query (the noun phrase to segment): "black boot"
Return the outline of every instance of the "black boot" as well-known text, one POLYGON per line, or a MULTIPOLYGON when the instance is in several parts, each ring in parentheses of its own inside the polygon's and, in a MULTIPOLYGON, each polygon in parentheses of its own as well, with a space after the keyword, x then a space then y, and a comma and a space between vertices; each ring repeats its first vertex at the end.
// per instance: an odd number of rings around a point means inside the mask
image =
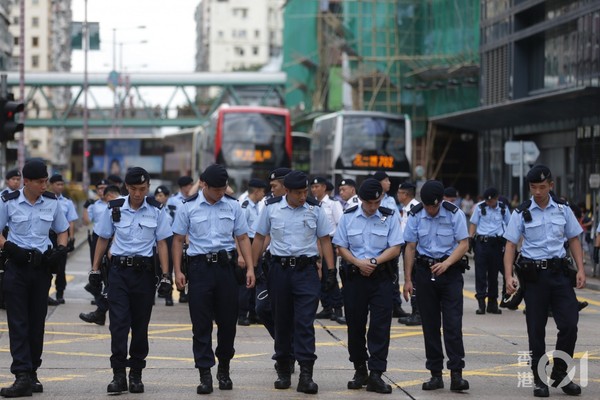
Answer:
POLYGON ((183 290, 178 292, 180 293, 179 299, 179 303, 188 303, 188 296, 183 290))
POLYGON ((97 309, 97 310, 94 311, 89 313, 81 313, 79 314, 79 318, 84 321, 90 323, 94 323, 101 326, 105 325, 106 315, 106 313, 101 311, 97 309))
POLYGON ((460 370, 453 370, 455 371, 451 371, 451 383, 450 390, 453 391, 462 391, 467 390, 469 389, 469 385, 468 381, 462 378, 462 371, 460 370))
POLYGON ((291 385, 291 372, 290 365, 294 365, 287 359, 281 359, 276 362, 275 366, 277 373, 278 379, 274 383, 274 387, 277 389, 288 389, 291 385))
POLYGON ((200 385, 197 386, 197 394, 209 394, 213 392, 212 379, 210 368, 203 369, 199 369, 200 379, 200 385))
POLYGON ((49 306, 58 306, 60 303, 56 300, 49 296, 48 295, 48 299, 47 301, 49 306))
POLYGON ((107 387, 107 393, 115 393, 124 392, 128 390, 125 368, 113 368, 113 379, 107 387))
POLYGON ((230 364, 229 360, 225 361, 219 360, 217 371, 217 375, 216 376, 219 383, 219 390, 232 390, 232 385, 233 387, 232 381, 230 378, 230 364))
POLYGON ((547 385, 538 377, 534 377, 534 386, 533 393, 534 397, 549 397, 549 389, 547 385))
POLYGON ((338 308, 333 309, 333 310, 331 314, 331 320, 333 320, 340 324, 345 325, 346 325, 346 318, 344 317, 342 307, 338 308))
POLYGON ((497 299, 489 297, 488 296, 487 311, 488 313, 493 314, 502 314, 502 312, 499 308, 498 306, 497 299))
POLYGON ((362 389, 363 386, 367 385, 367 381, 369 377, 367 367, 363 361, 362 363, 354 363, 355 372, 352 380, 347 382, 347 388, 353 390, 362 389))
POLYGON ((406 317, 402 317, 398 319, 398 322, 404 324, 408 326, 418 326, 422 325, 422 323, 420 315, 418 308, 413 308, 412 313, 410 316, 406 317))
POLYGON ((431 374, 432 375, 429 381, 423 383, 422 386, 422 390, 428 390, 426 391, 440 389, 444 388, 444 384, 442 379, 442 375, 441 371, 437 372, 432 371, 431 374))
POLYGON ((392 317, 394 318, 398 318, 407 317, 411 314, 409 314, 402 309, 401 305, 395 305, 393 309, 393 313, 392 317))
POLYGON ((299 380, 297 388, 297 392, 302 392, 308 394, 314 394, 318 393, 318 386, 312 379, 313 375, 313 371, 314 361, 300 361, 300 373, 299 380))
POLYGON ((486 313, 485 309, 486 307, 485 302, 485 298, 477 298, 478 304, 478 309, 476 310, 476 314, 478 315, 482 315, 486 313))
POLYGON ((331 319, 332 311, 333 310, 329 307, 324 307, 321 311, 316 314, 315 317, 317 319, 331 319))
POLYGON ((129 374, 129 392, 134 393, 143 393, 144 391, 144 385, 141 379, 142 377, 142 371, 141 369, 137 369, 131 368, 129 374))
POLYGON ((42 393, 43 391, 43 386, 39 380, 37 374, 37 372, 33 372, 30 374, 30 378, 32 387, 32 392, 35 393, 42 393))
POLYGON ((172 306, 174 305, 173 301, 172 296, 170 293, 169 295, 165 296, 165 306, 172 306))
POLYGON ((56 297, 56 301, 60 304, 65 304, 64 295, 64 291, 57 291, 56 297))
POLYGON ((0 391, 0 396, 12 398, 15 397, 27 397, 32 396, 32 385, 30 376, 30 372, 22 372, 15 374, 16 378, 14 382, 10 387, 2 388, 0 391))
MULTIPOLYGON (((555 359, 555 363, 550 377, 553 380, 552 387, 558 387, 563 381, 567 376, 566 370, 567 366, 564 361, 555 359)), ((570 380, 566 385, 561 387, 562 390, 565 394, 573 396, 580 395, 581 393, 581 387, 570 380)))
POLYGON ((382 372, 378 371, 371 371, 367 383, 366 390, 370 392, 374 392, 382 394, 388 394, 392 392, 391 386, 383 381, 381 377, 382 372))

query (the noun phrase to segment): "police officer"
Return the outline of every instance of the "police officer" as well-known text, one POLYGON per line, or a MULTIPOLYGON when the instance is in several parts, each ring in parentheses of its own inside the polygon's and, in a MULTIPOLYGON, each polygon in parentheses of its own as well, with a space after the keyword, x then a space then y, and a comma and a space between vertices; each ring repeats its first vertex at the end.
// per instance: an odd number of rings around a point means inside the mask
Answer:
MULTIPOLYGON (((409 213, 411 209, 419 204, 415 197, 416 195, 416 186, 414 183, 406 181, 401 183, 397 192, 397 198, 400 204, 400 208, 399 213, 402 232, 404 232, 408 218, 409 213)), ((421 325, 422 322, 417 303, 416 296, 415 272, 413 268, 413 275, 411 278, 413 285, 413 289, 410 301, 412 310, 410 315, 404 312, 400 305, 398 308, 398 312, 401 316, 398 318, 398 322, 410 326, 416 326, 421 325)), ((403 252, 404 247, 403 245, 402 250, 403 252)))
POLYGON ((595 242, 594 247, 595 245, 593 252, 593 262, 596 264, 600 263, 600 221, 599 223, 596 232, 595 242))
MULTIPOLYGON (((248 184, 248 189, 246 199, 240 204, 243 211, 249 228, 248 235, 251 243, 253 241, 255 232, 253 228, 253 224, 258 218, 259 212, 261 208, 261 201, 265 198, 267 186, 266 182, 260 179, 252 178, 248 184)), ((258 322, 256 314, 256 288, 246 288, 245 281, 239 288, 239 302, 238 325, 245 326, 258 322)), ((238 263, 243 268, 245 268, 245 262, 243 258, 239 256, 238 263)))
MULTIPOLYGON (((582 230, 570 207, 549 194, 554 185, 550 169, 543 165, 535 165, 526 175, 532 197, 520 205, 512 214, 504 236, 507 241, 504 256, 504 268, 507 294, 512 294, 515 290, 512 274, 516 246, 522 238, 521 257, 517 263, 520 270, 520 278, 525 281, 524 298, 527 310, 526 319, 532 370, 534 378, 534 388, 533 392, 535 397, 549 397, 549 388, 538 372, 539 361, 545 353, 545 329, 548 317, 547 309, 551 307, 558 330, 556 345, 556 350, 562 351, 572 357, 574 352, 577 337, 578 311, 578 303, 572 286, 584 288, 586 280, 583 264, 583 253, 579 237, 582 230), (573 276, 569 273, 564 240, 568 240, 570 250, 578 270, 573 276)), ((567 377, 567 366, 564 360, 555 357, 551 377, 553 387, 561 385, 563 392, 569 395, 579 395, 582 389, 567 377)), ((545 369, 545 364, 539 367, 545 369)))
POLYGON ((24 188, 1 196, 0 208, 0 226, 9 226, 8 238, 0 237, 0 244, 8 259, 5 265, 3 292, 5 297, 11 354, 12 358, 11 371, 16 377, 15 382, 9 387, 1 389, 0 395, 6 397, 31 396, 32 392, 40 393, 44 389, 37 376, 37 371, 41 364, 48 293, 50 287, 52 276, 48 266, 66 254, 67 232, 69 225, 54 194, 46 191, 48 180, 47 166, 41 161, 32 159, 24 165, 22 173, 24 180, 24 188), (57 233, 57 247, 49 251, 51 244, 48 233, 51 228, 57 233))
POLYGON ((189 281, 189 305, 193 334, 193 348, 195 367, 199 369, 200 377, 200 384, 197 388, 197 394, 207 394, 213 392, 211 368, 215 363, 215 354, 218 359, 217 379, 221 390, 231 390, 230 361, 234 355, 234 342, 238 312, 238 302, 230 300, 238 297, 238 284, 245 281, 248 288, 254 287, 254 265, 251 259, 251 250, 246 219, 239 204, 236 199, 225 195, 228 179, 228 173, 222 165, 217 164, 207 167, 200 177, 204 184, 202 191, 187 199, 177 211, 173 228, 173 261, 177 286, 181 289, 189 281), (181 259, 175 255, 181 254, 185 236, 189 234, 189 244, 188 255, 190 259, 186 278, 181 269, 181 259), (246 271, 238 270, 235 238, 245 261, 246 271), (218 326, 216 354, 212 349, 212 337, 213 319, 218 326))
MULTIPOLYGON (((167 204, 170 195, 170 191, 165 185, 161 185, 156 188, 154 193, 154 197, 158 202, 162 204, 167 214, 167 219, 171 227, 174 221, 175 209, 170 208, 167 204)), ((167 240, 167 244, 169 257, 168 273, 171 278, 173 275, 173 269, 171 249, 172 247, 172 240, 173 236, 171 236, 165 240, 167 240)), ((172 291, 165 295, 165 306, 173 306, 172 291)), ((162 273, 160 269, 156 273, 162 273)))
POLYGON ((260 215, 256 225, 256 233, 252 248, 254 261, 258 260, 263 248, 265 236, 270 235, 271 266, 267 278, 275 325, 275 355, 278 378, 273 385, 277 389, 288 389, 291 385, 290 359, 294 357, 299 363, 301 369, 297 391, 312 394, 318 393, 318 386, 312 379, 315 356, 315 342, 314 321, 319 299, 320 281, 317 266, 318 253, 317 240, 319 240, 325 262, 330 268, 328 275, 333 275, 333 253, 330 236, 332 228, 325 214, 317 201, 308 196, 308 180, 305 173, 293 170, 284 177, 286 195, 282 197, 275 197, 267 201, 267 205, 260 215))
MULTIPOLYGON (((51 176, 49 180, 50 186, 50 191, 55 194, 57 198, 62 210, 66 217, 69 223, 67 247, 67 251, 69 252, 74 250, 75 221, 79 219, 73 201, 63 195, 65 184, 63 177, 59 173, 51 176)), ((64 296, 64 291, 66 288, 66 267, 67 259, 66 256, 57 263, 55 282, 56 290, 56 299, 48 298, 49 305, 57 305, 65 303, 64 296)), ((56 234, 50 230, 50 238, 54 246, 57 246, 56 239, 56 234)))
MULTIPOLYGON (((346 324, 342 309, 343 300, 337 279, 337 269, 335 265, 333 266, 335 273, 335 283, 328 286, 328 274, 322 274, 322 283, 320 296, 323 309, 314 316, 318 319, 330 319, 341 324, 346 324), (329 290, 325 289, 330 286, 329 290)), ((327 179, 318 176, 311 180, 311 193, 321 205, 322 210, 324 211, 333 229, 330 235, 331 239, 335 233, 338 224, 343 212, 341 203, 328 196, 326 190, 327 179)), ((328 268, 328 266, 323 267, 328 268)))
POLYGON ((356 192, 356 182, 352 179, 342 179, 338 187, 339 194, 343 202, 343 210, 356 206, 360 206, 360 200, 356 192))
POLYGON ((2 195, 16 191, 20 189, 21 185, 21 171, 15 168, 8 171, 5 176, 5 182, 6 188, 2 191, 2 195))
POLYGON ((142 381, 142 370, 146 365, 145 359, 149 351, 148 338, 148 329, 156 288, 153 254, 153 246, 156 244, 163 274, 159 286, 159 292, 165 293, 171 290, 172 285, 168 271, 168 252, 166 238, 172 235, 165 210, 156 200, 146 197, 149 190, 149 174, 144 168, 133 167, 126 173, 125 182, 128 195, 109 202, 108 207, 103 213, 94 228, 98 237, 92 269, 89 276, 90 284, 94 286, 101 286, 100 264, 111 236, 112 240, 110 251, 110 270, 108 276, 108 296, 112 354, 110 360, 114 376, 107 388, 107 393, 116 393, 128 390, 132 393, 144 393, 144 385, 142 381), (128 358, 127 344, 130 330, 132 335, 128 358), (129 386, 127 385, 126 366, 129 366, 129 386))
POLYGON ((389 263, 400 255, 400 247, 403 242, 399 220, 395 217, 395 211, 380 206, 383 191, 381 184, 374 179, 370 178, 363 182, 358 193, 363 204, 348 209, 344 212, 333 240, 343 260, 341 273, 344 283, 344 301, 348 331, 348 350, 355 369, 354 377, 347 385, 348 389, 360 389, 366 384, 366 390, 381 393, 391 393, 392 388, 382 380, 381 374, 386 371, 393 306, 392 289, 395 267, 389 263), (369 329, 366 333, 366 324, 370 313, 369 329), (367 371, 367 359, 370 375, 367 371))
POLYGON ((498 190, 490 186, 483 193, 484 200, 475 205, 470 220, 469 233, 470 249, 474 250, 475 258, 476 298, 478 302, 478 308, 475 314, 482 315, 486 313, 485 300, 487 296, 487 312, 493 314, 501 314, 502 312, 498 307, 498 274, 503 272, 502 261, 503 257, 505 240, 503 236, 506 227, 510 219, 510 213, 506 204, 498 201, 498 190))
POLYGON ((405 279, 404 288, 404 296, 407 300, 412 291, 412 282, 410 277, 415 266, 415 281, 419 290, 417 301, 420 311, 425 344, 426 359, 426 367, 431 373, 431 379, 422 385, 422 390, 433 390, 443 388, 442 374, 444 357, 441 340, 440 321, 443 321, 444 340, 448 361, 447 366, 451 373, 451 391, 461 391, 469 389, 469 383, 461 377, 465 357, 462 334, 463 298, 463 280, 464 264, 460 261, 468 249, 468 236, 465 214, 453 204, 442 200, 444 192, 443 184, 438 181, 427 181, 421 189, 422 204, 412 207, 404 234, 406 245, 404 256, 405 279))

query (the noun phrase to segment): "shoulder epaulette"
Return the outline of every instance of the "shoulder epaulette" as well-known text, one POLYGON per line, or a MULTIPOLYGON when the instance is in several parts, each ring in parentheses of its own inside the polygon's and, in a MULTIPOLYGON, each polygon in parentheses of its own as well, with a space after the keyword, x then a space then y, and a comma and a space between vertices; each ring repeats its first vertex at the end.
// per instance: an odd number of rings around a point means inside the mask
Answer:
POLYGON ((87 199, 83 205, 84 208, 88 208, 91 205, 95 203, 95 200, 88 199, 88 201, 87 199))
POLYGON ((272 204, 280 202, 283 198, 283 196, 275 196, 277 197, 273 197, 266 200, 266 204, 267 206, 272 204))
POLYGON ((345 210, 344 213, 345 214, 353 213, 354 212, 358 209, 358 205, 351 207, 345 210))
POLYGON ((63 198, 68 199, 66 200, 71 200, 70 197, 66 196, 63 194, 63 198))
POLYGON ((224 197, 226 197, 230 199, 236 200, 236 201, 238 200, 234 197, 228 194, 225 194, 224 197))
POLYGON ((185 203, 193 201, 197 199, 199 195, 199 193, 197 193, 187 198, 183 199, 182 200, 183 203, 185 203))
POLYGON ((389 216, 390 216, 394 214, 394 210, 390 209, 391 208, 383 207, 382 206, 377 209, 384 215, 389 216))
POLYGON ((158 201, 153 197, 146 197, 146 202, 151 205, 159 209, 161 209, 163 208, 163 204, 158 201))
POLYGON ((110 209, 118 207, 122 207, 125 201, 125 198, 118 198, 108 202, 108 208, 110 209))
POLYGON ((447 210, 453 213, 455 213, 458 211, 458 207, 454 204, 450 202, 446 201, 443 201, 442 204, 443 207, 447 210))
POLYGON ((247 208, 249 204, 249 202, 250 201, 246 200, 241 204, 241 208, 247 208))
POLYGON ((337 200, 332 196, 328 196, 330 200, 335 201, 337 200))
POLYGON ((4 202, 8 201, 9 200, 15 199, 19 197, 20 193, 19 191, 12 191, 14 192, 2 194, 1 197, 4 202))
POLYGON ((568 205, 568 202, 565 200, 560 198, 554 194, 551 194, 551 198, 558 204, 564 205, 568 205))
POLYGON ((504 216, 506 212, 507 207, 505 203, 503 202, 498 202, 498 204, 501 210, 501 214, 504 218, 504 216))
POLYGON ((424 207, 422 203, 418 203, 420 204, 416 205, 409 210, 408 214, 412 216, 414 216, 421 211, 424 207))
POLYGON ((57 198, 55 194, 51 192, 47 191, 41 194, 43 195, 41 196, 52 199, 57 200, 57 198))
POLYGON ((174 205, 167 205, 168 209, 174 211, 178 208, 174 205))
POLYGON ((486 208, 486 204, 487 203, 483 202, 479 204, 480 212, 482 216, 486 216, 487 213, 486 208))
POLYGON ((531 200, 527 200, 522 203, 517 207, 515 211, 518 213, 522 213, 523 214, 523 218, 525 222, 530 222, 532 221, 532 217, 529 208, 531 206, 532 202, 531 200))
POLYGON ((321 206, 321 202, 320 202, 315 198, 311 197, 307 197, 306 201, 309 205, 318 206, 320 207, 321 206))

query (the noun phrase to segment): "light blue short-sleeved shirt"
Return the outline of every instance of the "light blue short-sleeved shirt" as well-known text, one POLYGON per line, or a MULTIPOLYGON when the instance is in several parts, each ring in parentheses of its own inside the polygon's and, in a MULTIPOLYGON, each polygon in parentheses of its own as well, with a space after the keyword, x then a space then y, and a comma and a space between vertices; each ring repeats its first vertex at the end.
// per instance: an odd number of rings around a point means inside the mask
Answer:
POLYGON ((466 222, 466 218, 463 212, 459 208, 454 213, 446 209, 443 205, 443 201, 436 216, 432 217, 428 214, 424 208, 414 215, 409 215, 404 234, 404 238, 405 242, 417 242, 416 250, 419 254, 425 256, 438 259, 451 254, 458 245, 459 240, 460 241, 469 237, 466 222))
POLYGON ((399 220, 396 215, 383 215, 379 209, 372 216, 366 216, 360 205, 355 211, 346 212, 342 215, 336 232, 333 239, 333 243, 338 246, 348 249, 356 258, 363 259, 377 257, 388 248, 394 246, 404 244, 399 220))
POLYGON ((135 210, 130 207, 129 200, 129 196, 125 196, 125 201, 123 205, 120 209, 120 221, 114 222, 112 218, 112 209, 106 208, 103 212, 98 221, 94 227, 94 232, 99 236, 106 239, 113 237, 110 251, 113 255, 120 256, 139 256, 148 257, 153 255, 153 248, 156 242, 168 238, 172 233, 165 210, 154 206, 147 203, 146 198, 139 209, 135 210))
POLYGON ((194 196, 183 203, 176 212, 174 222, 172 227, 173 233, 181 235, 189 235, 189 247, 186 253, 191 256, 216 252, 222 250, 231 251, 235 249, 235 237, 248 233, 248 225, 240 205, 236 199, 228 196, 224 196, 214 204, 210 204, 204 196, 203 191, 199 191, 198 196, 194 196))
POLYGON ((494 236, 502 236, 504 233, 510 219, 510 211, 506 205, 503 210, 499 201, 494 208, 489 207, 484 201, 478 203, 474 206, 470 220, 471 223, 477 226, 476 231, 477 235, 494 236), (482 214, 482 204, 485 210, 485 215, 482 214))
POLYGON ((532 222, 525 222, 523 218, 523 212, 513 211, 504 238, 517 245, 522 235, 523 239, 521 250, 522 257, 537 260, 542 260, 556 257, 561 258, 567 254, 564 245, 565 241, 579 235, 583 230, 569 206, 556 203, 551 197, 547 206, 542 210, 531 197, 531 204, 528 208, 532 218, 532 222))
POLYGON ((246 198, 241 204, 242 210, 246 218, 248 226, 248 236, 253 239, 255 235, 255 231, 253 227, 255 222, 258 218, 260 212, 261 206, 260 208, 260 203, 254 203, 250 198, 246 197, 246 198))
POLYGON ((62 210, 64 213, 68 222, 72 222, 77 220, 79 218, 76 211, 73 201, 70 199, 65 197, 61 194, 62 195, 57 195, 58 200, 62 210))
POLYGON ((393 197, 388 195, 389 194, 385 193, 383 198, 381 202, 380 206, 388 208, 392 210, 397 210, 397 205, 393 197))
POLYGON ((31 250, 36 249, 42 253, 48 250, 52 243, 49 238, 49 230, 51 229, 58 233, 64 232, 69 228, 69 224, 56 198, 50 198, 43 195, 32 205, 28 202, 23 193, 23 189, 20 189, 18 197, 5 201, 0 201, 0 226, 4 227, 8 225, 9 231, 7 239, 22 248, 31 250))
POLYGON ((300 207, 292 208, 284 197, 272 199, 279 200, 268 204, 263 210, 255 224, 256 233, 266 236, 271 235, 270 252, 276 256, 292 256, 297 257, 302 255, 311 256, 318 256, 317 239, 329 235, 333 229, 324 211, 317 205, 313 205, 306 202, 300 207))

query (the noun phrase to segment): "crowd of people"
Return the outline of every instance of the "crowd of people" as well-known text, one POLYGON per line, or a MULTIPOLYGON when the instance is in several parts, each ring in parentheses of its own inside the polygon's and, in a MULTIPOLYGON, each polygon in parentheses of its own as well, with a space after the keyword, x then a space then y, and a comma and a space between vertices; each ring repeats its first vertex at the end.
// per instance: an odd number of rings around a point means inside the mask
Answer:
MULTIPOLYGON (((554 195, 551 170, 537 164, 526 175, 532 197, 511 211, 511 205, 491 186, 475 202, 466 194, 459 203, 457 190, 432 179, 421 185, 418 202, 416 185, 408 181, 401 183, 395 196, 390 195, 390 177, 380 170, 360 183, 344 178, 337 185, 338 196, 332 198, 335 187, 322 176, 310 178, 303 172, 280 167, 270 173, 268 181, 250 179, 247 192, 237 199, 228 194, 228 171, 217 163, 204 170, 197 181, 187 176, 178 179, 179 192, 172 196, 168 187, 159 185, 150 197, 150 174, 139 166, 127 170, 124 182, 112 175, 96 183, 97 199, 86 203, 82 221, 94 227, 89 236, 91 269, 86 290, 93 294, 97 310, 79 315, 86 322, 104 325, 109 314, 113 378, 107 387, 107 393, 144 393, 142 374, 149 350, 148 329, 156 293, 173 307, 173 286, 180 291, 179 302, 187 303, 192 323, 194 366, 199 372, 198 394, 213 393, 212 367, 217 365, 216 380, 220 391, 234 388, 230 373, 237 327, 262 322, 274 340, 275 389, 289 389, 296 362, 301 367, 296 391, 309 394, 319 393, 313 374, 316 355, 314 320, 322 317, 347 325, 349 356, 355 371, 346 388, 386 394, 393 390, 381 377, 387 369, 391 321, 422 327, 429 379, 422 384, 422 390, 444 389, 444 357, 450 374, 450 391, 463 392, 471 387, 463 375, 465 356, 462 332, 464 272, 469 268, 466 252, 474 252, 477 308, 476 314, 501 314, 502 300, 515 295, 518 275, 525 304, 535 397, 548 397, 549 389, 537 368, 545 349, 545 326, 550 308, 559 328, 556 348, 573 357, 577 335, 579 304, 572 289, 586 286, 581 240, 583 229, 571 207, 554 195), (217 326, 217 347, 213 350, 213 321, 217 326), (401 297, 411 305, 410 314, 403 311, 401 297), (498 274, 505 276, 499 291, 498 274)), ((73 249, 74 223, 78 218, 71 201, 63 196, 64 180, 59 174, 49 177, 45 163, 35 159, 6 174, 7 188, 0 203, 0 225, 6 228, 0 243, 4 257, 2 291, 7 313, 14 384, 0 391, 2 397, 21 397, 44 391, 36 373, 40 365, 47 306, 64 303, 66 254, 73 249), (56 299, 48 296, 52 275, 56 273, 56 299)), ((582 389, 567 376, 567 365, 555 359, 551 378, 568 395, 579 395, 582 389)), ((598 235, 594 249, 596 260, 600 239, 598 235)))

